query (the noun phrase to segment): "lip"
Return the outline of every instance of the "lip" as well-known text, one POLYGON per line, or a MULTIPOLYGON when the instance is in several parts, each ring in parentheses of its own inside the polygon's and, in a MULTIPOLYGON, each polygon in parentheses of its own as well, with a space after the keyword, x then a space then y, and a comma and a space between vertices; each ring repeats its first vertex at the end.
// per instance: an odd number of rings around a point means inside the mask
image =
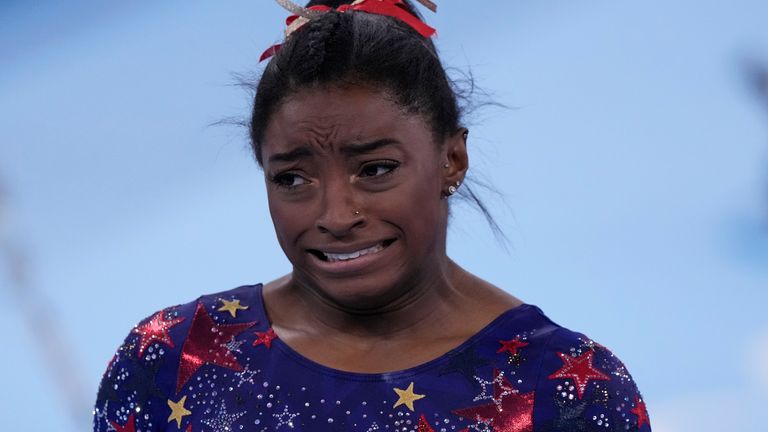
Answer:
POLYGON ((351 246, 345 245, 343 248, 339 247, 319 248, 313 250, 336 254, 346 254, 370 248, 380 244, 385 244, 384 248, 377 252, 364 255, 349 260, 327 261, 320 258, 308 250, 307 252, 310 257, 311 262, 322 271, 333 274, 339 274, 354 273, 366 270, 380 261, 386 260, 391 253, 392 246, 398 241, 395 239, 389 239, 377 242, 369 243, 358 246, 351 246))

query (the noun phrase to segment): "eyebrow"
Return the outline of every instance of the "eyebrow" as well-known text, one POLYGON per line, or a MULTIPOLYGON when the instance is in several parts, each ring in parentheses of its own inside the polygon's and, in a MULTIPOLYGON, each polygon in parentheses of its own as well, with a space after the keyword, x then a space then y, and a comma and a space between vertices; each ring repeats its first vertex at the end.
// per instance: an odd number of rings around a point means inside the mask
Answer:
POLYGON ((392 145, 399 145, 400 142, 391 138, 384 138, 369 143, 355 144, 349 144, 341 147, 340 152, 346 156, 356 156, 372 152, 380 148, 392 145))
POLYGON ((280 162, 290 162, 312 156, 312 153, 310 149, 306 147, 299 147, 290 151, 282 153, 277 153, 269 157, 269 163, 280 162))
MULTIPOLYGON (((392 145, 399 145, 400 142, 391 138, 384 138, 369 143, 355 144, 347 144, 340 148, 341 153, 348 157, 355 156, 372 152, 380 148, 392 145)), ((291 162, 313 156, 312 150, 306 146, 302 146, 287 152, 273 154, 269 159, 269 163, 282 162, 291 162)))

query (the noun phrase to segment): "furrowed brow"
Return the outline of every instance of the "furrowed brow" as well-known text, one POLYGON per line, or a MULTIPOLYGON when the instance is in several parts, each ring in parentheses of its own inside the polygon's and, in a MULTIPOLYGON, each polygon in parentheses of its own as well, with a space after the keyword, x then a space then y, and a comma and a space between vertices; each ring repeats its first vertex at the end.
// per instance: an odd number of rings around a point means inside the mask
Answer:
POLYGON ((377 140, 369 143, 355 144, 347 144, 340 149, 341 153, 348 157, 355 156, 372 152, 383 147, 394 145, 400 145, 400 142, 394 139, 388 138, 377 140))
POLYGON ((280 162, 291 162, 312 156, 312 153, 310 149, 306 147, 299 147, 290 151, 282 153, 277 153, 269 157, 269 163, 280 162))

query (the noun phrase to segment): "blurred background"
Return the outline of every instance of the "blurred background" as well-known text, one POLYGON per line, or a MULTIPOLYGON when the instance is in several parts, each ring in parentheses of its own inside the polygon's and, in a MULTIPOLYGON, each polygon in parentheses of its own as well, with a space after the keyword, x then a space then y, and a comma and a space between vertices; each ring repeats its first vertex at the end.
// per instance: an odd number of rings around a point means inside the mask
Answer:
MULTIPOLYGON (((655 432, 764 431, 768 392, 768 171, 768 4, 764 0, 586 1, 549 0, 460 2, 443 0, 427 20, 439 30, 437 41, 446 65, 473 73, 477 84, 510 109, 488 108, 469 118, 472 174, 495 185, 505 199, 487 198, 510 241, 505 248, 470 207, 456 206, 449 239, 450 254, 463 266, 542 309, 559 324, 584 332, 612 349, 629 366, 646 399, 655 432)), ((211 125, 225 118, 247 118, 250 102, 248 93, 235 85, 233 74, 258 75, 258 54, 281 38, 286 12, 271 1, 186 2, 1 0, 0 5, 0 341, 0 421, 3 430, 87 431, 98 382, 115 349, 137 321, 161 308, 243 284, 268 281, 291 270, 275 240, 266 205, 262 175, 249 153, 245 129, 211 125)))

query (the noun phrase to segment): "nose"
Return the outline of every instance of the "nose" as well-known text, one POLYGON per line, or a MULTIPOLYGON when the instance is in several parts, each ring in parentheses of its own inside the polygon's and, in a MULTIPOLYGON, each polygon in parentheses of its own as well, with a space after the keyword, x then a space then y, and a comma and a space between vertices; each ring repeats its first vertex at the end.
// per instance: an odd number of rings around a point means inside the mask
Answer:
POLYGON ((356 201, 352 185, 339 181, 328 185, 324 190, 322 195, 321 212, 316 222, 316 227, 320 232, 329 234, 336 238, 342 238, 348 236, 356 229, 365 225, 365 216, 359 207, 355 205, 356 201))

